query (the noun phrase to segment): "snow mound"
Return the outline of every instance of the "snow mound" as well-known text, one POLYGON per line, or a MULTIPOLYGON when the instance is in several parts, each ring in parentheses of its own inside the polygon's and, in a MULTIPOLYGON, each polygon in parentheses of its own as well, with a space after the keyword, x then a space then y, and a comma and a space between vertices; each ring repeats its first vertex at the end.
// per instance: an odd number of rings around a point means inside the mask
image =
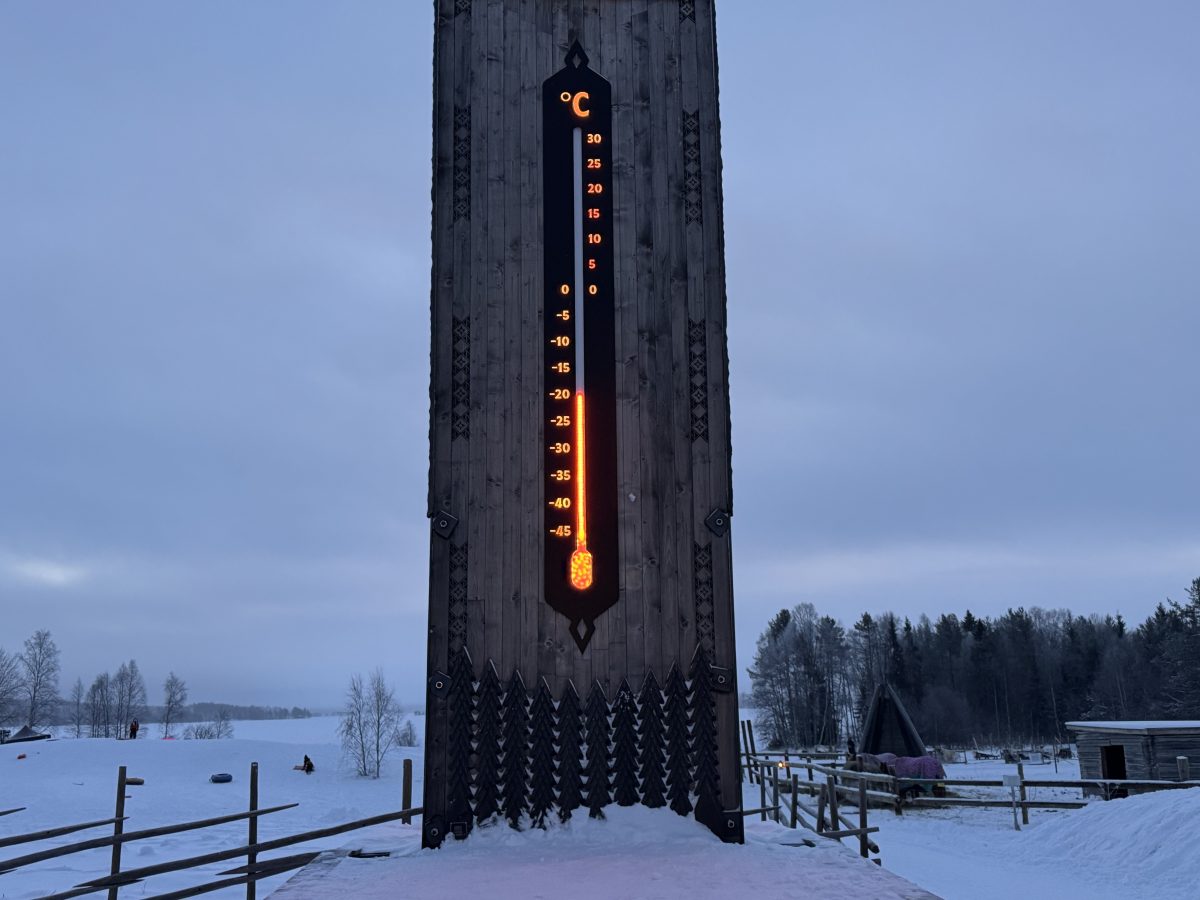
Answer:
POLYGON ((1108 880, 1128 884, 1131 898, 1151 884, 1157 888, 1157 895, 1178 891, 1180 896, 1195 896, 1196 882, 1200 875, 1200 789, 1181 789, 1157 792, 1106 802, 1095 802, 1082 809, 1039 825, 1022 844, 1019 855, 1030 862, 1049 863, 1069 859, 1076 865, 1108 880))
POLYGON ((502 822, 474 830, 466 841, 448 840, 440 850, 393 850, 393 857, 382 859, 342 859, 334 867, 301 874, 272 895, 273 900, 314 900, 336 896, 352 896, 358 900, 427 896, 458 897, 478 895, 482 890, 497 898, 599 900, 618 898, 657 900, 746 897, 769 900, 797 897, 798 892, 825 900, 928 900, 934 896, 899 877, 875 866, 834 842, 815 837, 815 847, 784 845, 814 835, 768 823, 748 823, 746 846, 724 844, 693 819, 680 817, 669 810, 609 806, 603 820, 590 819, 583 810, 563 825, 515 831, 502 822))

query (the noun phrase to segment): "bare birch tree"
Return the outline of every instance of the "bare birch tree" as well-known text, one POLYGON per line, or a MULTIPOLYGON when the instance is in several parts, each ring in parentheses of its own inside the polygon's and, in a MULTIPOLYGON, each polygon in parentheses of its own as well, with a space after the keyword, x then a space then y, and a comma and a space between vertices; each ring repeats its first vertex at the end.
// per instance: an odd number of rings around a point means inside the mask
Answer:
POLYGON ((398 744, 400 737, 400 711, 395 699, 394 690, 386 681, 381 670, 377 668, 371 673, 366 684, 361 675, 356 674, 351 679, 340 727, 343 751, 351 760, 359 776, 379 778, 385 758, 398 744))
POLYGON ((188 694, 185 682, 171 671, 163 684, 164 702, 161 723, 161 727, 164 737, 171 736, 172 728, 179 718, 186 704, 188 694))
POLYGON ((88 691, 87 697, 88 717, 91 736, 108 738, 113 736, 112 730, 115 717, 114 713, 113 696, 110 674, 101 672, 94 680, 88 691))
POLYGON ((400 720, 400 710, 395 700, 394 689, 386 683, 381 669, 377 668, 370 674, 369 687, 369 712, 370 718, 369 729, 372 740, 372 777, 379 778, 384 760, 397 743, 400 720))
POLYGON ((0 647, 0 725, 4 725, 16 718, 18 706, 18 699, 22 692, 23 681, 22 677, 19 657, 8 653, 0 647))
POLYGON ((339 730, 341 736, 343 751, 354 763, 357 774, 364 777, 370 775, 370 750, 372 743, 370 738, 368 725, 369 715, 369 701, 367 692, 361 675, 356 674, 351 677, 339 730))
POLYGON ((23 682, 27 723, 32 729, 48 721, 58 701, 58 681, 60 670, 60 656, 59 651, 48 630, 40 630, 24 641, 24 651, 20 656, 23 672, 23 682))
POLYGON ((69 699, 70 707, 69 706, 70 724, 74 727, 74 738, 81 738, 86 711, 85 704, 85 690, 81 678, 78 677, 72 687, 69 699))

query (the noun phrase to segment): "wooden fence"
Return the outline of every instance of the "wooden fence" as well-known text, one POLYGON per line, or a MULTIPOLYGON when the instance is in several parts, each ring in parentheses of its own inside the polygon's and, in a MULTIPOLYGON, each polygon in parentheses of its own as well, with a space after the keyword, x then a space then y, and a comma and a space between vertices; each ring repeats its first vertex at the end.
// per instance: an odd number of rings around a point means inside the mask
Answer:
POLYGON ((1019 782, 1016 799, 999 797, 926 796, 913 789, 919 788, 932 793, 935 787, 1002 788, 1008 786, 1001 779, 903 778, 888 774, 851 771, 835 763, 843 756, 837 753, 798 751, 756 751, 752 723, 748 719, 742 722, 743 747, 741 757, 745 774, 751 784, 758 783, 764 796, 768 783, 793 792, 863 798, 869 803, 889 807, 899 816, 909 807, 1018 808, 1024 824, 1029 824, 1030 809, 1077 809, 1088 805, 1086 800, 1030 799, 1029 790, 1040 788, 1078 789, 1083 793, 1092 793, 1106 800, 1125 796, 1129 793, 1200 787, 1200 780, 1162 781, 1103 779, 1025 779, 1024 763, 1016 763, 1019 782), (781 782, 779 773, 787 773, 781 782))
MULTIPOLYGON (((250 764, 249 808, 245 811, 206 819, 124 832, 126 789, 143 781, 128 776, 125 765, 118 769, 115 812, 112 818, 62 826, 0 839, 0 848, 35 842, 100 827, 111 826, 113 834, 0 860, 0 876, 22 867, 92 849, 113 848, 109 875, 88 881, 60 892, 47 895, 42 900, 62 900, 106 891, 110 900, 118 900, 121 887, 128 887, 156 875, 187 870, 224 861, 245 858, 246 864, 218 873, 224 877, 195 886, 153 895, 138 894, 144 900, 180 900, 225 888, 245 886, 247 900, 255 900, 257 881, 305 866, 323 851, 312 851, 262 860, 258 855, 289 846, 393 821, 409 822, 424 811, 419 807, 412 807, 412 760, 403 760, 402 810, 267 841, 258 841, 258 818, 295 807, 297 802, 261 809, 258 804, 258 763, 250 764), (248 821, 246 845, 139 868, 122 868, 122 848, 132 842, 239 821, 248 821)), ((0 815, 21 812, 22 808, 0 811, 0 815)))
MULTIPOLYGON (((760 787, 760 807, 742 810, 745 816, 760 815, 764 822, 769 818, 794 829, 803 827, 823 837, 839 841, 846 837, 858 838, 860 855, 867 859, 871 852, 879 854, 879 846, 868 836, 878 832, 880 828, 868 824, 869 794, 865 781, 860 782, 856 792, 850 794, 856 804, 858 817, 857 825, 839 810, 839 794, 849 793, 845 785, 838 786, 832 775, 826 781, 813 787, 812 793, 816 795, 816 809, 799 799, 803 787, 798 774, 787 772, 783 763, 760 762, 755 780, 760 787), (781 800, 781 792, 790 795, 786 815, 781 800), (768 802, 768 783, 770 787, 770 799, 768 802)), ((878 865, 881 860, 877 856, 874 860, 878 865)))

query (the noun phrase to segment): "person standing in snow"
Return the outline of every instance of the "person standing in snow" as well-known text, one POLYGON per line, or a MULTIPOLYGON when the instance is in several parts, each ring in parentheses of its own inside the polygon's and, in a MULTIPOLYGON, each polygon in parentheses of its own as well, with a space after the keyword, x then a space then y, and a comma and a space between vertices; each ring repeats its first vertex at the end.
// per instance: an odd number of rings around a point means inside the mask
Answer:
POLYGON ((849 737, 847 743, 847 757, 848 761, 854 760, 856 756, 856 745, 853 737, 849 737))
POLYGON ((306 753, 301 769, 307 774, 311 774, 314 770, 315 766, 309 756, 306 753))
POLYGON ((133 740, 136 739, 139 728, 139 723, 136 718, 131 721, 129 728, 129 739, 133 740))

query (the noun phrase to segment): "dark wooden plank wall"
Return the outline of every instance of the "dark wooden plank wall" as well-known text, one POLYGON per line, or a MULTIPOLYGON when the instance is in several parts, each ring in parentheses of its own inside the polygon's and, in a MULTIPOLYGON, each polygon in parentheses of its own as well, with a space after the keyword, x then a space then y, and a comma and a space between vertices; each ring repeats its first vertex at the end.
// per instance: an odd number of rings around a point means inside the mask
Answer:
POLYGON ((1129 733, 1115 733, 1079 732, 1076 737, 1076 742, 1080 764, 1080 778, 1102 778, 1101 747, 1119 745, 1124 746, 1126 765, 1126 777, 1130 780, 1147 780, 1153 778, 1151 763, 1151 751, 1149 739, 1145 735, 1129 733))
MULTIPOLYGON (((661 683, 672 662, 686 669, 700 640, 716 665, 735 671, 730 537, 713 535, 703 521, 715 507, 732 512, 721 169, 713 0, 435 0, 430 514, 445 510, 460 520, 450 538, 431 537, 429 666, 444 671, 462 625, 477 670, 490 659, 504 679, 517 668, 531 687, 543 676, 558 697, 569 678, 582 694, 596 680, 611 694, 623 678, 636 688, 651 669, 661 683), (581 655, 567 632, 567 622, 541 601, 541 321, 542 309, 540 87, 559 68, 576 37, 613 90, 613 152, 621 562, 621 601, 600 618, 588 651, 581 655), (700 605, 701 618, 712 623, 697 630, 697 580, 712 587, 712 605, 700 605), (465 575, 466 601, 451 612, 451 581, 465 575), (455 371, 469 383, 469 404, 455 408, 455 371), (464 369, 455 323, 469 330, 469 365, 464 369), (469 204, 463 213, 461 176, 469 171, 469 204), (700 399, 691 378, 699 369, 700 399)), ((736 690, 717 695, 723 803, 738 808, 736 690)), ((443 789, 446 724, 431 696, 425 790, 428 809, 443 789)))
POLYGON ((1178 767, 1176 759, 1179 755, 1188 757, 1192 778, 1200 778, 1200 731, 1152 735, 1152 755, 1151 760, 1152 778, 1166 780, 1176 780, 1178 776, 1178 767))

